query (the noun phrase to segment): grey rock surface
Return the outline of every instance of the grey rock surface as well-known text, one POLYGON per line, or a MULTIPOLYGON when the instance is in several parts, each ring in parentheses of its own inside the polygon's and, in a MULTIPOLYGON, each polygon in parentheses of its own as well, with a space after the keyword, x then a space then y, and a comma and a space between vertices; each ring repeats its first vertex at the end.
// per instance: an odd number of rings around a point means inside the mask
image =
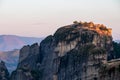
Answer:
POLYGON ((100 76, 99 69, 100 71, 102 65, 107 63, 107 59, 111 54, 113 50, 112 42, 111 29, 107 28, 103 25, 99 24, 95 24, 91 22, 87 23, 87 22, 82 23, 81 21, 80 23, 76 23, 62 27, 57 30, 54 35, 51 35, 45 38, 40 44, 40 47, 38 44, 34 44, 31 46, 26 46, 21 49, 20 52, 19 64, 16 70, 12 73, 11 80, 95 80, 99 79, 99 74, 100 76))
POLYGON ((6 62, 2 61, 0 63, 0 80, 9 80, 9 73, 5 65, 5 63, 6 62))

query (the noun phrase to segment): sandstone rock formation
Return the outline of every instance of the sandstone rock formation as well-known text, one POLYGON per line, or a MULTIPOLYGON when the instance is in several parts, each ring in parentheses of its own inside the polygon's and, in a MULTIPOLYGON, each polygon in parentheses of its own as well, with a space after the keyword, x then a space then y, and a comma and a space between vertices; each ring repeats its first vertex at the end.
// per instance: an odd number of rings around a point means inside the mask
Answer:
POLYGON ((11 80, 95 80, 99 79, 100 75, 100 73, 99 72, 102 66, 102 65, 107 63, 107 60, 111 55, 113 51, 112 38, 111 33, 111 29, 110 29, 103 25, 99 24, 95 24, 91 22, 74 22, 74 24, 68 25, 60 28, 56 31, 54 35, 51 35, 44 39, 40 44, 40 47, 38 44, 34 44, 31 46, 24 46, 20 51, 19 65, 18 65, 17 69, 13 72, 11 76, 11 80))
POLYGON ((20 50, 20 54, 19 63, 17 69, 18 70, 13 71, 11 76, 11 80, 37 80, 36 77, 37 77, 36 74, 38 73, 34 72, 38 70, 37 65, 37 61, 39 57, 39 47, 37 43, 36 43, 30 46, 28 45, 29 46, 25 46, 20 50))
POLYGON ((0 80, 9 80, 9 73, 5 65, 4 61, 1 61, 0 64, 0 80))
POLYGON ((120 80, 120 59, 113 59, 115 60, 111 60, 104 64, 103 63, 99 71, 99 78, 97 79, 102 80, 120 80))

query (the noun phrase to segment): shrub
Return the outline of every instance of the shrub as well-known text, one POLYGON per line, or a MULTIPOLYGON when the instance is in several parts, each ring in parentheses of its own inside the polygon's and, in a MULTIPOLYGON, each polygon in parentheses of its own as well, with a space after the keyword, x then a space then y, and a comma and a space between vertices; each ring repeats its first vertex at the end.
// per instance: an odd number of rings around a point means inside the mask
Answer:
POLYGON ((74 24, 80 23, 77 21, 73 21, 74 24))

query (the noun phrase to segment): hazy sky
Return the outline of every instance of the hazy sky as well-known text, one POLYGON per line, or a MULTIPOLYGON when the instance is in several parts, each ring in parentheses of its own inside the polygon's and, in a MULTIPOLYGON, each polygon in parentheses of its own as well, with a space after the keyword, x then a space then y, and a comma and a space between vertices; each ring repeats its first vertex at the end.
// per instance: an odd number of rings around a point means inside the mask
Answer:
POLYGON ((46 36, 50 34, 53 34, 57 29, 58 28, 67 24, 71 24, 72 22, 76 20, 81 21, 92 21, 96 23, 100 23, 105 25, 113 29, 113 33, 114 39, 120 39, 120 0, 0 0, 0 34, 10 34, 26 36, 30 36, 41 37, 46 36))

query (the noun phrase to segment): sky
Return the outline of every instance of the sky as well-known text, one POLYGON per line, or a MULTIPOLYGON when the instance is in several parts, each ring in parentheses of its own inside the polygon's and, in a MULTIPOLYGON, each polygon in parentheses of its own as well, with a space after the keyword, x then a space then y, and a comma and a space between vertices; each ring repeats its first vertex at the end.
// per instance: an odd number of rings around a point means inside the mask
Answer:
POLYGON ((73 21, 85 21, 89 22, 92 21, 97 24, 98 23, 106 25, 108 27, 113 29, 113 34, 112 34, 114 39, 120 39, 120 0, 0 0, 0 33, 1 35, 6 34, 18 35, 23 36, 42 37, 45 37, 54 33, 59 27, 73 23, 73 21))

